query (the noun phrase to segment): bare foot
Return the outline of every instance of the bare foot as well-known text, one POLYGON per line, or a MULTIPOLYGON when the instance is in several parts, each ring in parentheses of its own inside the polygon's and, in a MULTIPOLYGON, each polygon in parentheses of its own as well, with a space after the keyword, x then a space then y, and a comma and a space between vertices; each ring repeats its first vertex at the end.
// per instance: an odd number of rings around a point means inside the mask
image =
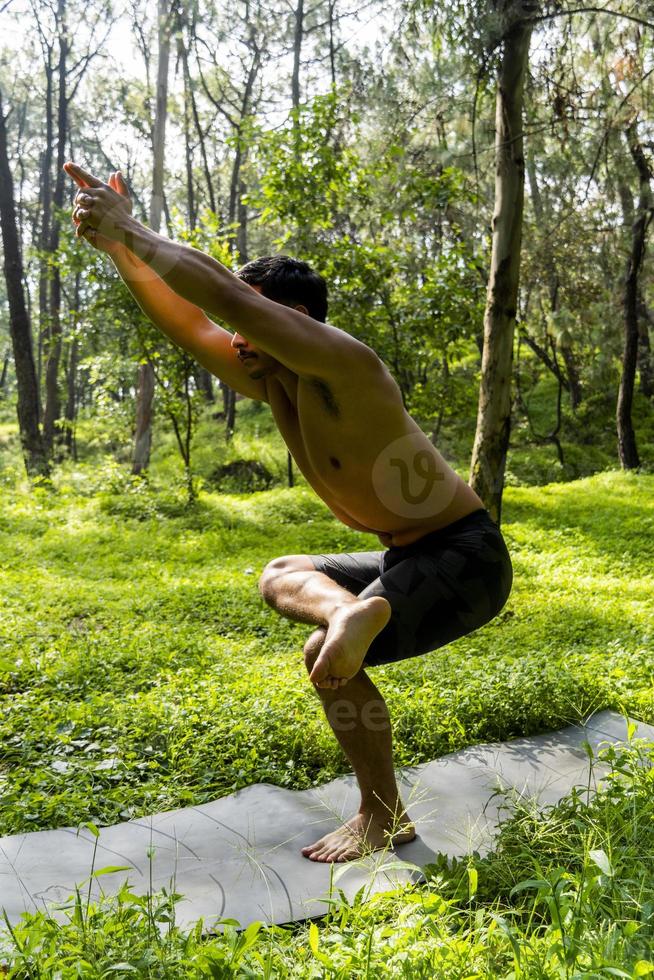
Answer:
POLYGON ((391 614, 390 604, 381 596, 373 596, 369 598, 345 604, 337 608, 330 620, 324 642, 310 674, 310 680, 319 688, 336 688, 343 685, 359 671, 369 647, 372 641, 388 622, 391 614))
POLYGON ((411 841, 416 837, 414 824, 407 822, 396 822, 394 832, 387 822, 377 822, 371 814, 359 813, 349 820, 340 828, 326 835, 313 844, 302 849, 302 854, 313 861, 327 863, 353 860, 378 849, 411 841))

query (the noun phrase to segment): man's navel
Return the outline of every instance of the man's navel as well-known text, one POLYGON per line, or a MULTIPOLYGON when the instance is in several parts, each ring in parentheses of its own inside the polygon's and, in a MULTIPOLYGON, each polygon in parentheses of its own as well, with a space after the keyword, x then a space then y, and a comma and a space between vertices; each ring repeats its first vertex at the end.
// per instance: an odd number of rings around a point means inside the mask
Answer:
POLYGON ((340 461, 335 457, 331 456, 330 455, 329 460, 332 466, 336 469, 340 469, 341 467, 340 461))

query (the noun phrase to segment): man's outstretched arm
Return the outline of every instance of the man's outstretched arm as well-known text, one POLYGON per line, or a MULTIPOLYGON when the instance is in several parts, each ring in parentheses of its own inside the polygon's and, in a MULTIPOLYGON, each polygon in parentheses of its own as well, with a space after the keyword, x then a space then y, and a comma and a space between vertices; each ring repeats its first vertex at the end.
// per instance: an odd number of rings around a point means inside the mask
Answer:
MULTIPOLYGON (((92 236, 91 244, 111 257, 118 272, 145 315, 159 330, 222 381, 245 396, 258 400, 267 400, 265 381, 250 378, 237 359, 237 352, 231 347, 231 334, 211 321, 198 306, 179 296, 150 268, 121 243, 97 234, 92 236)), ((109 186, 129 201, 128 188, 120 173, 116 172, 109 177, 109 186)))
POLYGON ((356 361, 358 369, 379 364, 376 355, 363 344, 344 332, 309 318, 304 314, 263 297, 213 258, 191 247, 176 243, 151 231, 131 216, 123 198, 110 187, 71 163, 65 168, 73 178, 77 173, 89 186, 79 193, 82 235, 94 229, 108 238, 122 243, 154 271, 177 294, 230 326, 297 374, 323 376, 342 372, 343 359, 356 361))
POLYGON ((231 346, 231 333, 210 320, 201 308, 180 296, 124 245, 116 243, 117 247, 110 254, 116 268, 138 304, 150 321, 175 344, 185 350, 200 364, 230 387, 249 398, 262 401, 267 400, 265 381, 250 378, 239 361, 236 350, 231 346))

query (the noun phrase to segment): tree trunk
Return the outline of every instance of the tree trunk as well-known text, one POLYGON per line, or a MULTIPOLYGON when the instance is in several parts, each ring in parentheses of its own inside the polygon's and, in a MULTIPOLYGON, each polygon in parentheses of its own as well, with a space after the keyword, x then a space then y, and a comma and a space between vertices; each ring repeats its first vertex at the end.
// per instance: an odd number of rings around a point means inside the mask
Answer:
MULTIPOLYGON (((64 416, 66 423, 64 434, 64 443, 68 453, 73 459, 77 459, 75 432, 75 424, 77 416, 78 396, 77 378, 79 357, 79 340, 75 334, 71 343, 66 371, 67 393, 66 404, 64 410, 64 416)), ((73 302, 73 309, 77 312, 80 308, 80 289, 81 275, 79 271, 75 275, 73 302)))
MULTIPOLYGON (((293 121, 294 145, 294 151, 297 157, 300 151, 299 141, 300 131, 300 121, 298 117, 301 95, 300 84, 301 62, 301 55, 304 36, 304 0, 297 0, 297 5, 295 9, 295 19, 293 57, 293 65, 291 81, 291 99, 294 112, 293 121)), ((293 456, 287 448, 287 480, 289 488, 294 486, 293 456)), ((330 56, 332 67, 332 80, 334 76, 333 58, 334 54, 333 47, 333 12, 330 0, 329 21, 330 31, 330 56)))
POLYGON ((301 97, 300 88, 301 53, 304 36, 304 0, 297 0, 297 5, 295 9, 295 22, 293 56, 293 64, 291 84, 292 107, 297 110, 299 106, 301 97))
POLYGON ((75 435, 75 423, 77 412, 77 371, 79 351, 79 340, 75 337, 72 341, 66 375, 67 379, 67 398, 64 413, 66 424, 64 435, 64 443, 68 452, 73 459, 77 459, 75 435))
POLYGON ((217 209, 211 171, 206 150, 205 133, 202 128, 196 103, 194 89, 190 74, 188 63, 188 51, 182 39, 180 47, 185 83, 189 98, 193 121, 200 149, 210 209, 214 215, 217 209))
MULTIPOLYGON (((556 342, 563 358, 566 372, 565 380, 555 371, 558 380, 570 394, 571 406, 574 411, 580 405, 583 397, 578 367, 570 344, 557 338, 556 342)), ((543 245, 543 265, 548 284, 550 307, 552 314, 558 311, 559 278, 555 260, 549 241, 546 236, 543 245)), ((526 156, 526 167, 529 180, 530 194, 535 217, 541 228, 545 230, 546 216, 539 187, 535 163, 532 154, 528 152, 526 156)), ((530 343, 529 338, 524 338, 536 353, 539 347, 530 343)), ((546 365, 551 368, 549 363, 545 361, 546 365)))
POLYGON ((638 353, 639 334, 638 321, 639 282, 644 258, 648 226, 652 216, 652 199, 650 181, 652 176, 639 139, 637 121, 633 121, 628 127, 625 134, 631 155, 638 172, 639 182, 639 196, 631 232, 631 247, 625 274, 623 301, 624 333, 624 344, 622 362, 622 372, 617 399, 616 414, 618 449, 621 464, 624 469, 634 469, 639 467, 640 463, 631 415, 638 353))
POLYGON ((579 407, 583 398, 583 390, 581 384, 578 364, 570 344, 559 341, 559 346, 563 360, 565 365, 571 402, 571 406, 573 410, 579 407))
POLYGON ((337 79, 336 78, 335 42, 334 29, 334 16, 336 4, 336 0, 328 0, 328 15, 329 37, 329 53, 330 69, 331 85, 335 89, 337 79))
POLYGON ((152 411, 154 392, 154 373, 151 363, 139 365, 136 407, 134 452, 132 470, 133 474, 138 475, 149 465, 152 435, 152 411))
POLYGON ((654 359, 651 348, 649 327, 652 322, 652 318, 642 294, 640 294, 638 304, 638 347, 637 362, 641 392, 645 397, 650 399, 654 398, 654 359))
POLYGON ((178 59, 182 60, 183 72, 183 93, 184 99, 183 120, 186 178, 187 204, 189 227, 192 232, 195 228, 197 221, 197 210, 193 169, 193 152, 190 135, 192 114, 191 103, 191 81, 188 70, 188 63, 183 40, 180 33, 177 44, 178 59))
POLYGON ((215 396, 213 384, 213 375, 205 368, 198 365, 196 368, 196 382, 198 389, 203 392, 207 403, 215 403, 215 396))
POLYGON ((39 384, 42 377, 42 367, 44 347, 48 335, 49 313, 49 283, 50 273, 47 253, 50 245, 52 200, 52 165, 54 136, 53 131, 53 86, 52 47, 47 45, 44 66, 46 88, 45 97, 45 132, 44 147, 41 155, 40 200, 41 223, 39 245, 40 252, 39 267, 39 307, 38 330, 38 352, 37 365, 39 384))
MULTIPOLYGON (((637 364, 641 392, 647 398, 654 398, 654 361, 651 350, 649 328, 652 322, 652 318, 642 290, 639 285, 637 301, 638 329, 637 364)), ((635 219, 634 204, 630 188, 625 181, 621 180, 618 185, 619 194, 622 206, 625 227, 632 233, 635 219)))
MULTIPOLYGON (((168 76, 170 45, 170 17, 168 0, 158 0, 158 56, 155 117, 153 131, 153 175, 149 222, 152 230, 159 232, 163 208, 164 190, 163 186, 164 176, 165 131, 167 114, 168 76)), ((140 365, 138 373, 135 436, 132 469, 132 474, 139 474, 149 467, 152 437, 152 406, 154 394, 154 372, 151 364, 147 362, 140 365)))
POLYGON ((49 476, 48 462, 39 425, 39 393, 32 346, 31 327, 27 310, 23 285, 23 267, 14 200, 14 187, 9 161, 7 133, 2 101, 0 92, 0 220, 4 257, 4 272, 9 309, 9 323, 15 366, 17 389, 17 411, 21 443, 26 470, 30 477, 49 476))
POLYGON ((0 391, 4 390, 6 384, 10 355, 8 351, 6 351, 3 358, 2 370, 0 374, 0 391))
POLYGON ((235 407, 236 403, 235 396, 235 391, 221 381, 221 387, 223 398, 223 409, 225 421, 225 433, 226 441, 229 441, 233 435, 235 424, 235 407))
MULTIPOLYGON (((238 123, 234 127, 236 146, 231 175, 228 208, 228 222, 230 226, 230 240, 241 265, 248 261, 248 216, 247 205, 242 201, 246 190, 242 175, 242 169, 247 157, 247 144, 243 134, 246 129, 251 108, 252 94, 261 63, 261 51, 257 45, 254 33, 251 33, 250 46, 253 53, 241 100, 238 123), (236 233, 233 238, 234 225, 236 233)), ((235 393, 222 383, 225 420, 225 436, 227 442, 232 438, 235 428, 236 402, 235 393)))
POLYGON ((495 205, 493 218, 491 264, 484 321, 484 341, 476 434, 472 454, 470 482, 496 522, 500 522, 503 485, 510 430, 512 360, 518 289, 524 191, 524 168, 522 125, 524 79, 528 64, 531 24, 519 20, 506 34, 496 93, 496 160, 495 205))
MULTIPOLYGON (((48 323, 48 344, 45 383, 44 440, 47 452, 52 453, 55 440, 55 430, 61 414, 61 401, 59 387, 59 368, 61 357, 62 334, 61 327, 61 276, 58 264, 54 261, 50 276, 50 297, 48 323)), ((55 257, 59 247, 60 231, 60 214, 63 207, 65 190, 63 167, 67 140, 67 96, 66 92, 67 70, 67 59, 69 48, 66 21, 66 0, 58 0, 57 21, 59 56, 57 72, 58 86, 57 141, 55 183, 49 251, 51 258, 55 257)))

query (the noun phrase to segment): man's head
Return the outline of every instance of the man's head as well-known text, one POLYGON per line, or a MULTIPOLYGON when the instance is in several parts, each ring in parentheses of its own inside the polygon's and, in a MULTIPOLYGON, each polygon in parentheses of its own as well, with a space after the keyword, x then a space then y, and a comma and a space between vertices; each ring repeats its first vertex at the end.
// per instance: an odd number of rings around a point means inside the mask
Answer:
MULTIPOLYGON (((324 279, 306 263, 286 255, 277 255, 258 258, 246 264, 236 273, 237 277, 250 285, 267 298, 306 314, 316 320, 325 322, 327 311, 327 287, 324 279)), ((251 377, 257 379, 273 372, 279 364, 272 356, 249 344, 247 340, 239 334, 234 334, 232 344, 238 351, 251 377)))

